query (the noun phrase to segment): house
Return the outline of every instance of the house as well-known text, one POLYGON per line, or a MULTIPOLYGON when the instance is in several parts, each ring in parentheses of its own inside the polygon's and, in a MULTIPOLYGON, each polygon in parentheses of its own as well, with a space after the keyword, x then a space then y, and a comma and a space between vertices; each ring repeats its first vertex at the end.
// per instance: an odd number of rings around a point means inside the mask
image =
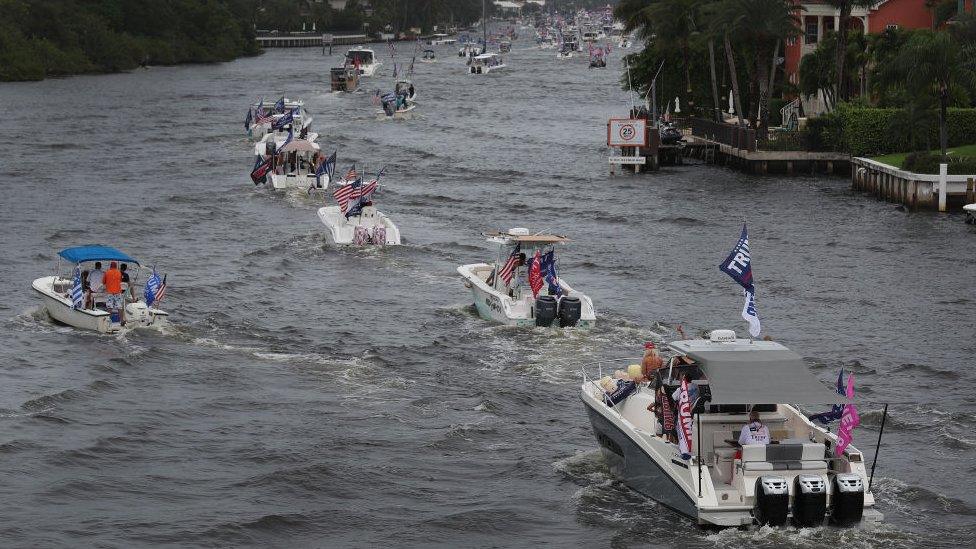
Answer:
MULTIPOLYGON (((785 45, 784 68, 787 80, 794 85, 799 83, 798 73, 800 62, 803 56, 814 51, 827 32, 839 30, 839 10, 824 0, 801 0, 797 2, 804 9, 796 11, 801 23, 801 32, 799 36, 789 39, 785 45)), ((868 8, 856 7, 851 11, 850 29, 856 29, 866 33, 880 33, 889 28, 920 29, 933 27, 933 13, 927 5, 928 0, 881 0, 868 8)), ((822 112, 822 107, 817 97, 809 101, 804 100, 804 109, 809 113, 822 112)), ((972 12, 974 0, 959 0, 965 11, 972 12)))

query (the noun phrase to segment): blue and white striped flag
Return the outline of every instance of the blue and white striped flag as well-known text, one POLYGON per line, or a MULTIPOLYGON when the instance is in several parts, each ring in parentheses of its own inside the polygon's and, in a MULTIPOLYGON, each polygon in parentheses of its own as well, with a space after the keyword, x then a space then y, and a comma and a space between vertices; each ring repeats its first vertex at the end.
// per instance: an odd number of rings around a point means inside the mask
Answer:
POLYGON ((78 309, 82 308, 84 298, 83 283, 82 285, 80 265, 75 268, 73 286, 71 292, 71 297, 74 309, 78 309))

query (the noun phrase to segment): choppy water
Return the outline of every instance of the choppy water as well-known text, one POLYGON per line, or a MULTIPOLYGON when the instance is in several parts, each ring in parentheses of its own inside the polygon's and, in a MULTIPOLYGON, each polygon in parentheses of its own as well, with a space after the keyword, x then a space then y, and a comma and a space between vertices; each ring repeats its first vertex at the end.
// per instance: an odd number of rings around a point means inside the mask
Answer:
MULTIPOLYGON (((625 110, 615 59, 609 71, 589 70, 581 59, 561 63, 522 42, 509 57, 510 72, 479 78, 466 75, 448 47, 435 65, 417 64, 418 116, 404 123, 377 121, 366 94, 334 95, 327 91, 328 60, 315 49, 283 51, 221 65, 180 67, 0 86, 0 112, 8 140, 2 158, 0 329, 0 545, 7 547, 150 546, 694 546, 904 547, 976 544, 976 373, 976 235, 957 215, 911 214, 850 192, 845 179, 749 177, 717 167, 687 166, 640 177, 607 177, 604 120, 625 110), (829 385, 842 365, 854 371, 864 404, 856 444, 871 448, 883 401, 893 406, 875 488, 889 522, 874 530, 702 531, 608 477, 577 394, 579 364, 638 353, 640 343, 681 323, 690 332, 719 326, 742 330, 740 293, 717 268, 746 219, 750 226, 761 314, 767 331, 808 358, 811 370, 829 385), (338 146, 340 171, 353 161, 391 168, 378 204, 400 224, 407 246, 382 250, 340 251, 327 246, 312 200, 299 193, 277 197, 250 185, 251 147, 240 129, 247 102, 283 93, 305 99, 326 147, 338 146), (576 239, 562 254, 563 274, 595 299, 600 325, 590 332, 519 330, 490 326, 476 318, 454 267, 492 256, 478 232, 512 226, 551 229, 576 239), (39 314, 29 281, 52 270, 60 247, 97 241, 117 244, 169 274, 172 328, 111 337, 53 326, 39 314)), ((390 87, 389 61, 377 80, 390 87)))

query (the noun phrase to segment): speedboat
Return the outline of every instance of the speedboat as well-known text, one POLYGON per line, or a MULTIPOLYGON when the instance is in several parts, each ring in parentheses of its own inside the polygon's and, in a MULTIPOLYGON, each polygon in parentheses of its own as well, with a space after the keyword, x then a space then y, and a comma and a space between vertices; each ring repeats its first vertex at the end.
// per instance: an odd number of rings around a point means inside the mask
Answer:
POLYGON ((377 178, 365 184, 358 180, 340 185, 332 193, 338 205, 321 207, 317 212, 321 221, 328 228, 331 241, 337 245, 354 245, 358 246, 371 245, 401 245, 400 231, 388 216, 376 209, 371 198, 378 185, 377 178))
POLYGON ((503 58, 499 54, 493 53, 485 53, 487 54, 477 55, 471 59, 469 70, 470 74, 486 74, 490 72, 500 70, 506 68, 503 58))
POLYGON ((416 108, 416 104, 408 98, 409 91, 406 89, 401 89, 396 92, 391 92, 380 95, 379 89, 376 92, 379 103, 382 108, 375 113, 379 120, 390 119, 401 119, 408 118, 411 112, 416 108))
POLYGON ((347 64, 341 67, 335 67, 330 69, 330 75, 331 91, 336 92, 353 92, 359 87, 359 72, 352 66, 347 64))
POLYGON ((503 39, 499 42, 499 53, 507 53, 511 52, 512 46, 511 40, 503 39))
POLYGON ((428 63, 432 63, 436 62, 436 53, 431 49, 425 49, 422 53, 421 62, 428 63))
POLYGON ((972 224, 976 224, 976 203, 968 204, 963 207, 964 211, 966 214, 966 222, 972 224))
POLYGON ((264 138, 269 133, 277 133, 284 135, 290 129, 296 129, 300 131, 311 131, 312 118, 305 109, 303 101, 283 97, 273 104, 265 104, 263 100, 251 105, 245 121, 245 129, 251 137, 259 140, 264 138), (279 123, 287 114, 289 121, 285 124, 279 123))
POLYGON ((458 266, 457 271, 463 278, 465 285, 472 292, 475 306, 481 318, 511 326, 529 326, 592 327, 596 320, 591 298, 573 288, 556 273, 555 245, 568 243, 568 239, 562 236, 543 234, 531 234, 525 228, 513 228, 506 232, 486 233, 487 241, 509 252, 504 264, 499 257, 494 264, 478 263, 458 266), (540 261, 538 290, 518 283, 525 277, 531 283, 534 266, 518 265, 524 261, 540 261))
POLYGON ((401 93, 405 94, 407 102, 416 102, 417 94, 416 89, 412 81, 406 78, 398 78, 395 83, 394 93, 400 94, 401 93))
POLYGON ((347 51, 346 56, 346 64, 350 65, 358 69, 361 76, 366 77, 372 77, 382 62, 378 61, 373 50, 366 48, 354 48, 347 51))
POLYGON ((646 379, 624 379, 627 375, 604 376, 602 369, 592 378, 584 368, 581 398, 610 471, 633 489, 704 526, 737 527, 755 524, 778 526, 791 522, 796 526, 815 527, 826 522, 844 526, 881 521, 861 451, 850 445, 838 453, 838 436, 811 422, 796 404, 846 405, 846 397, 825 388, 809 371, 801 357, 777 342, 736 338, 732 330, 714 330, 707 339, 680 340, 667 344, 664 353, 669 360, 646 379), (677 395, 676 431, 666 434, 649 406, 655 404, 655 395, 677 395), (758 412, 769 433, 772 444, 738 444, 739 432, 749 422, 749 411, 758 412))
POLYGON ((671 122, 662 122, 659 129, 660 140, 662 145, 676 145, 680 146, 684 143, 682 131, 677 126, 677 125, 671 122))
POLYGON ((55 275, 35 279, 31 286, 41 297, 44 310, 55 321, 77 328, 104 333, 119 332, 125 328, 142 327, 157 327, 165 325, 168 319, 168 313, 158 308, 165 291, 165 278, 160 280, 154 271, 149 270, 146 290, 140 300, 136 287, 141 269, 138 261, 117 249, 100 245, 90 245, 63 249, 58 253, 59 259, 55 275), (91 292, 83 282, 96 262, 115 262, 136 268, 126 271, 130 277, 130 282, 122 286, 121 302, 117 305, 124 310, 124 327, 122 323, 123 317, 112 306, 112 297, 104 292, 104 288, 97 287, 91 292), (73 272, 67 273, 62 272, 62 259, 74 267, 73 272))
POLYGON ((284 136, 269 134, 255 145, 256 165, 271 157, 271 165, 265 180, 274 190, 303 189, 324 190, 328 187, 329 179, 327 175, 320 175, 317 179, 315 173, 321 151, 315 140, 318 134, 312 133, 303 138, 294 138, 291 134, 284 136))

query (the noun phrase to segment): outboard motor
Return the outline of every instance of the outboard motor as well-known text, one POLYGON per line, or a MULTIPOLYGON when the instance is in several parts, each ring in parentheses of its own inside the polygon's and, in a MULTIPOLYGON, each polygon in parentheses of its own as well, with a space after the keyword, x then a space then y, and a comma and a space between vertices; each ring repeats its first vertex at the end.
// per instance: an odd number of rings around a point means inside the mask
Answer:
POLYGON ((832 503, 831 522, 838 525, 849 525, 858 523, 862 520, 864 501, 864 487, 862 478, 858 474, 848 473, 834 475, 832 482, 832 503))
POLYGON ((536 326, 540 326, 547 327, 551 326, 557 315, 557 309, 558 305, 554 296, 546 295, 541 295, 536 299, 535 306, 535 318, 536 326))
POLYGON ((569 327, 576 326, 581 317, 581 300, 577 297, 569 296, 565 296, 560 299, 559 304, 558 312, 560 327, 569 327))
POLYGON ((823 477, 819 475, 799 475, 794 479, 793 488, 793 512, 792 521, 794 526, 801 527, 816 527, 822 524, 826 513, 827 493, 826 483, 823 477))
POLYGON ((787 481, 782 476, 761 476, 756 481, 754 515, 757 522, 761 525, 781 526, 787 524, 789 509, 789 490, 787 481))

